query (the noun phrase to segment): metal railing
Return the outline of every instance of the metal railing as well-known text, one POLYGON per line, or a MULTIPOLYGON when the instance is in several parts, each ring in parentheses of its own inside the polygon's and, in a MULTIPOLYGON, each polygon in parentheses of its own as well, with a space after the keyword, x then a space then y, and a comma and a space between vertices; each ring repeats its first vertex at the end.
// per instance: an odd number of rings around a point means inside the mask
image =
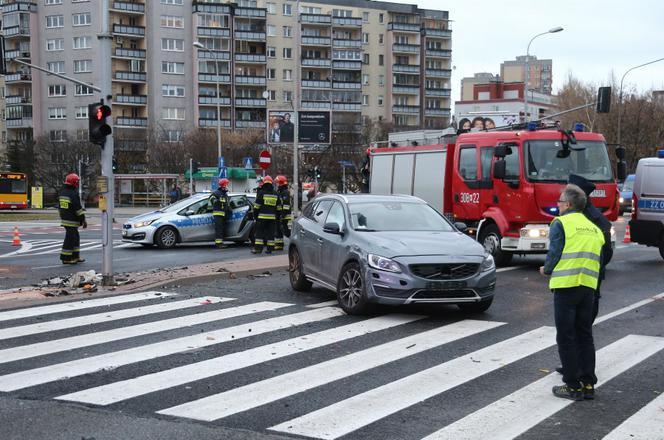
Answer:
POLYGON ((110 9, 129 13, 144 14, 145 12, 145 4, 141 3, 134 2, 114 1, 110 9))
POLYGON ((330 37, 308 36, 302 36, 301 41, 302 39, 302 45, 326 46, 330 46, 331 44, 331 39, 330 37))
POLYGON ((362 40, 360 39, 333 39, 333 47, 341 47, 360 48, 362 45, 362 40))
POLYGON ((418 105, 393 105, 392 112, 395 113, 399 113, 416 114, 420 112, 420 106, 418 105))
POLYGON ((255 76, 239 75, 235 75, 235 84, 261 85, 266 85, 266 80, 265 76, 255 76))
POLYGON ((146 82, 147 78, 146 73, 142 72, 134 72, 120 71, 116 71, 114 79, 121 81, 142 82, 146 82))
POLYGON ((214 83, 218 82, 223 83, 230 83, 231 79, 229 74, 222 74, 216 75, 218 74, 199 73, 198 78, 199 82, 214 83))
POLYGON ((117 117, 115 123, 117 126, 136 127, 147 127, 148 123, 147 118, 133 117, 135 118, 125 117, 117 117))
POLYGON ((147 105, 147 95, 116 95, 114 98, 114 103, 121 104, 143 105, 147 105))
POLYGON ((331 88, 332 84, 331 81, 321 80, 302 80, 301 84, 303 88, 323 88, 327 89, 331 88))
POLYGON ((199 104, 204 105, 217 105, 218 102, 222 106, 231 106, 231 98, 223 96, 219 98, 212 96, 200 96, 199 94, 198 100, 199 104))
POLYGON ((317 14, 300 14, 300 19, 302 23, 313 24, 331 24, 333 18, 329 15, 317 14))
POLYGON ((266 33, 258 31, 235 31, 234 36, 236 40, 259 41, 266 41, 266 33))
POLYGON ((425 71, 425 75, 431 77, 446 78, 450 78, 451 76, 451 69, 435 69, 427 68, 425 71))
POLYGON ((197 27, 197 35, 205 37, 209 36, 210 37, 215 37, 230 38, 230 28, 202 27, 197 27))
POLYGON ((146 59, 146 50, 142 49, 132 49, 116 48, 114 54, 115 57, 123 58, 142 59, 146 59))
POLYGON ((138 36, 145 37, 145 26, 130 26, 126 25, 114 24, 113 27, 113 33, 116 34, 127 35, 138 36))
POLYGON ((393 52, 398 52, 419 53, 420 51, 420 45, 412 44, 406 44, 394 43, 392 49, 393 52))
POLYGON ((265 107, 267 104, 266 99, 260 98, 235 98, 235 105, 239 107, 265 107))
POLYGON ((235 56, 235 62, 254 63, 266 63, 267 59, 265 54, 254 54, 236 53, 235 56))
POLYGON ((415 32, 419 33, 421 28, 419 23, 411 23, 393 22, 389 22, 388 25, 388 30, 396 31, 409 32, 415 32))
POLYGON ((393 72, 398 73, 412 73, 419 74, 420 72, 420 65, 402 64, 393 64, 393 69, 392 67, 393 72))
POLYGON ((222 120, 207 118, 199 118, 198 123, 199 121, 199 127, 215 127, 219 125, 222 127, 226 128, 230 128, 231 124, 230 119, 220 119, 222 120))
POLYGON ((325 67, 330 67, 331 65, 331 60, 329 59, 317 58, 302 58, 301 61, 301 65, 304 66, 325 67))
POLYGON ((307 101, 303 100, 302 102, 301 100, 301 108, 306 109, 312 109, 316 110, 320 109, 324 110, 328 110, 331 108, 331 104, 328 100, 328 102, 322 101, 307 101))

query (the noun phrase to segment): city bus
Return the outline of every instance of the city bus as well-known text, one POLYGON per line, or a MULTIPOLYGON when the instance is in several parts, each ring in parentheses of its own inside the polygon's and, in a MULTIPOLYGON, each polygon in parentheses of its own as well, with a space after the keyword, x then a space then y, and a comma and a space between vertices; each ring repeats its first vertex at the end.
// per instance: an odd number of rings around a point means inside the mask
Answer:
POLYGON ((28 184, 26 174, 22 173, 0 173, 0 209, 24 209, 28 208, 28 184))

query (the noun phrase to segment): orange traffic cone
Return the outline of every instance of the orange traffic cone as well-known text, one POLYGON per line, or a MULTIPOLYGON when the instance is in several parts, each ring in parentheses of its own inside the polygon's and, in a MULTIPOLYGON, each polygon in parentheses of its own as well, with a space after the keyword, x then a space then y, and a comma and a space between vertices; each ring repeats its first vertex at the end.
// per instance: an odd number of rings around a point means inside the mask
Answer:
POLYGON ((13 237, 12 246, 21 246, 21 242, 20 237, 18 226, 15 226, 14 229, 13 233, 13 237))
POLYGON ((629 223, 626 227, 623 243, 631 243, 630 228, 629 223))

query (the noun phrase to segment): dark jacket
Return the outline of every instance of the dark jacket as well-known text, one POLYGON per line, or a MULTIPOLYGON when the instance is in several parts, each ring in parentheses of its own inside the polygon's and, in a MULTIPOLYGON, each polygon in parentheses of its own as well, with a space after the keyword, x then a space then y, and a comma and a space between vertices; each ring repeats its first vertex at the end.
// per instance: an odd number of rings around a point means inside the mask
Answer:
POLYGON ((84 223, 85 219, 84 210, 82 207, 78 192, 76 188, 70 185, 64 185, 59 195, 58 201, 58 205, 61 222, 61 226, 68 227, 79 227, 84 223))
POLYGON ((211 195, 209 199, 212 205, 213 209, 213 215, 218 216, 225 216, 228 209, 228 191, 217 188, 211 195))
POLYGON ((291 203, 291 198, 289 190, 287 185, 283 185, 278 187, 278 194, 281 200, 282 206, 280 213, 280 220, 289 220, 292 218, 291 214, 292 210, 291 203))
POLYGON ((261 220, 276 220, 279 212, 281 211, 282 207, 281 199, 274 189, 272 184, 266 182, 262 187, 260 192, 258 192, 254 205, 254 218, 261 220))

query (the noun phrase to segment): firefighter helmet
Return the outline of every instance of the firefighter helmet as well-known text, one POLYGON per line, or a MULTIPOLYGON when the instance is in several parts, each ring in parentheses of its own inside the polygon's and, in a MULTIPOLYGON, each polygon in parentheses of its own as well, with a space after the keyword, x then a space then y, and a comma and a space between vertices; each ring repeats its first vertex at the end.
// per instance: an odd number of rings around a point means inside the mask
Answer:
POLYGON ((78 187, 80 179, 80 178, 76 173, 71 173, 66 176, 64 184, 72 186, 77 187, 78 187))
POLYGON ((230 182, 229 179, 225 178, 221 178, 220 180, 219 178, 218 184, 219 188, 226 189, 230 182))
POLYGON ((273 179, 268 175, 269 176, 264 176, 262 181, 264 185, 265 184, 273 184, 273 179))
POLYGON ((285 185, 288 183, 287 178, 283 175, 277 175, 275 179, 276 183, 280 186, 285 185))

